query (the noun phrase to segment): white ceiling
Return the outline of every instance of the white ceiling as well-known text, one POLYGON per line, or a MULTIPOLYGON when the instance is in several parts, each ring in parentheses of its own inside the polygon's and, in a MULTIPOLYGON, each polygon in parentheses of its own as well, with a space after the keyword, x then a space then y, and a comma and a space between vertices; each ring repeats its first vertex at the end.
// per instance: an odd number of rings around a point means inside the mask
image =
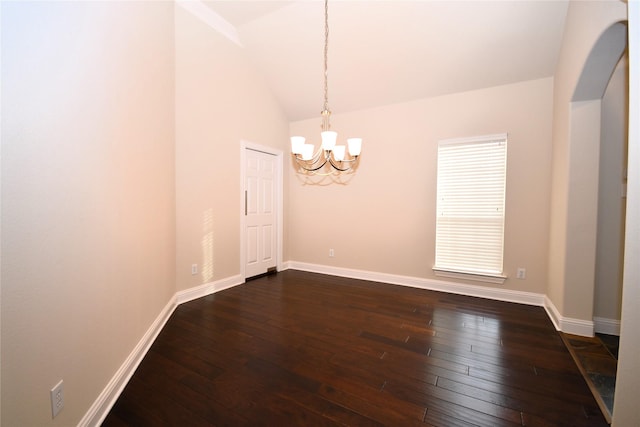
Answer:
MULTIPOLYGON (((568 0, 453 1, 413 0, 331 0, 329 4, 329 106, 335 114, 354 110, 544 77, 553 76, 560 48, 568 0)), ((258 1, 207 0, 202 2, 236 28, 242 45, 266 79, 290 120, 318 117, 323 105, 324 2, 318 0, 258 1)))

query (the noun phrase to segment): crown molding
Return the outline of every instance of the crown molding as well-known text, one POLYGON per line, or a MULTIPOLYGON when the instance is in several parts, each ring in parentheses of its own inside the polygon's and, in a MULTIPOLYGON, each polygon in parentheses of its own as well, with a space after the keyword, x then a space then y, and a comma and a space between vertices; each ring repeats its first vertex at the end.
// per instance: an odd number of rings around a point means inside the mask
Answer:
POLYGON ((230 23, 217 13, 207 6, 200 0, 175 0, 176 5, 181 7, 199 19, 237 45, 243 47, 239 34, 235 26, 230 23))

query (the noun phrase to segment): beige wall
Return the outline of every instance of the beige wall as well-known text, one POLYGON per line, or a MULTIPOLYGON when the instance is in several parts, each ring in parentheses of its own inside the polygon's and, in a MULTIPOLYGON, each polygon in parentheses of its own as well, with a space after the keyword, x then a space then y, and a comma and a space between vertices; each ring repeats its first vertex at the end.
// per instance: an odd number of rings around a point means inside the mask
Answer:
MULTIPOLYGON (((591 139, 586 139, 585 144, 590 143, 590 150, 586 149, 578 138, 579 134, 600 134, 599 121, 593 119, 595 105, 572 104, 572 101, 585 101, 601 98, 605 85, 599 96, 586 93, 575 96, 585 65, 594 46, 605 30, 615 23, 626 19, 626 3, 614 0, 592 2, 572 1, 569 6, 560 56, 554 79, 554 108, 551 214, 548 287, 547 294, 562 316, 588 321, 592 321, 595 274, 595 240, 597 201, 597 180, 593 180, 593 171, 598 169, 598 145, 591 139), (571 120, 576 117, 597 127, 586 133, 571 120)), ((581 87, 594 87, 588 84, 581 87)))
POLYGON ((2 426, 76 425, 175 293, 173 69, 173 4, 166 2, 2 2, 2 332, 2 426), (55 420, 51 419, 49 391, 60 379, 64 380, 65 407, 55 420))
MULTIPOLYGON (((331 127, 339 133, 339 140, 356 135, 364 138, 361 162, 357 172, 345 185, 306 185, 290 164, 288 170, 292 175, 290 189, 290 256, 293 261, 423 278, 433 278, 437 141, 443 139, 509 132, 504 271, 510 277, 502 288, 544 293, 546 287, 551 140, 551 115, 553 79, 532 81, 343 114, 334 114, 331 127), (517 267, 527 267, 527 279, 515 280, 517 267), (329 248, 335 249, 335 257, 328 258, 329 248)), ((311 141, 318 141, 319 119, 291 123, 291 133, 305 136, 311 141)))
POLYGON ((613 415, 613 427, 624 427, 640 424, 640 406, 637 399, 640 394, 640 335, 638 331, 640 327, 640 266, 638 262, 640 258, 640 2, 632 1, 629 5, 629 128, 627 213, 625 236, 625 259, 623 292, 621 337, 613 415))
POLYGON ((626 163, 626 155, 628 120, 628 62, 625 55, 618 64, 602 100, 600 158, 598 196, 598 222, 596 255, 594 317, 620 321, 622 293, 622 278, 624 235, 625 198, 623 196, 624 171, 626 163))
POLYGON ((244 51, 181 7, 175 6, 176 88, 176 237, 177 241, 176 282, 178 291, 240 274, 240 211, 241 207, 240 140, 288 151, 288 122, 265 83, 245 55, 244 51), (199 274, 191 275, 191 264, 199 264, 199 274))
POLYGON ((592 321, 595 289, 595 272, 596 250, 599 163, 601 125, 601 99, 596 100, 572 102, 570 106, 570 161, 569 166, 566 235, 565 273, 564 278, 565 298, 561 313, 573 319, 592 321))

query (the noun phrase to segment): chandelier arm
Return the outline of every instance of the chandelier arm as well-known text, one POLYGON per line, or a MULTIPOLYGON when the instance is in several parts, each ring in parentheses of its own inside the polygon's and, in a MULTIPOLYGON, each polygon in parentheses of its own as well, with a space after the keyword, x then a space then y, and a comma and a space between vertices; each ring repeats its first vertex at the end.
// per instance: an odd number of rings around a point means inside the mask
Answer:
POLYGON ((314 164, 317 162, 312 160, 314 159, 304 160, 299 154, 295 154, 294 157, 296 163, 301 164, 314 164))
POLYGON ((302 161, 309 164, 314 164, 321 160, 321 154, 323 150, 319 149, 320 150, 316 151, 311 158, 307 160, 303 159, 301 154, 296 154, 294 155, 296 160, 298 161, 302 161))
POLYGON ((335 169, 341 172, 346 172, 352 169, 352 166, 348 166, 347 168, 343 168, 335 164, 333 160, 330 157, 328 160, 331 166, 335 169))
POLYGON ((321 142, 317 152, 314 154, 313 158, 317 160, 316 161, 320 160, 323 157, 326 162, 327 157, 327 153, 326 152, 322 147, 322 143, 321 142))
POLYGON ((358 161, 358 156, 355 157, 350 159, 345 159, 340 162, 342 163, 353 163, 358 161))
POLYGON ((297 163, 302 169, 303 169, 308 172, 314 172, 321 169, 322 168, 327 164, 328 160, 324 159, 326 160, 323 163, 316 167, 312 167, 316 162, 311 163, 311 167, 308 167, 298 159, 296 157, 297 163))

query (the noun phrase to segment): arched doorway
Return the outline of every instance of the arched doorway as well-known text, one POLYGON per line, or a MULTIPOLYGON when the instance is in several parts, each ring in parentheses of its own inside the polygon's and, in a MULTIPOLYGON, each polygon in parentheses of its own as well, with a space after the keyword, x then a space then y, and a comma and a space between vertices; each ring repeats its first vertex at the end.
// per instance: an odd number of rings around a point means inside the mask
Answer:
POLYGON ((582 295, 582 300, 578 302, 593 315, 596 277, 595 278, 598 217, 598 199, 600 156, 601 141, 602 131, 602 99, 615 69, 626 48, 627 40, 627 28, 625 23, 620 22, 610 26, 600 37, 593 47, 585 63, 571 100, 570 111, 570 151, 568 216, 567 229, 568 236, 567 259, 568 279, 566 285, 571 295, 582 295))
MULTIPOLYGON (((618 229, 616 237, 602 231, 604 216, 616 217, 618 225, 624 224, 622 209, 622 172, 619 173, 619 189, 616 195, 599 193, 606 174, 612 173, 600 154, 609 154, 606 150, 618 150, 618 155, 622 159, 625 141, 616 141, 615 145, 609 140, 611 133, 609 117, 603 114, 603 99, 612 76, 626 48, 627 42, 627 24, 620 22, 610 26, 598 39, 587 58, 571 99, 569 137, 570 153, 568 214, 567 219, 567 290, 574 295, 581 295, 582 308, 591 314, 596 332, 601 328, 595 315, 596 308, 602 309, 596 297, 605 291, 596 286, 601 279, 603 259, 598 257, 603 248, 597 246, 607 244, 622 248, 623 231, 618 229), (617 204, 615 209, 604 209, 603 198, 617 204)), ((614 380, 598 378, 598 373, 582 369, 584 375, 601 407, 610 420, 613 407, 613 388, 615 384, 615 360, 614 369, 606 375, 614 380)), ((618 266, 615 289, 621 296, 622 280, 622 269, 618 266)), ((614 302, 616 309, 610 323, 619 323, 620 300, 614 302)), ((622 117, 622 123, 616 131, 619 138, 623 138, 626 117, 622 117)), ((614 260, 621 264, 623 255, 621 249, 614 260)), ((576 356, 577 365, 585 364, 585 358, 576 356)), ((620 114, 628 116, 628 108, 622 108, 620 114)), ((620 171, 624 168, 619 164, 620 171)))

